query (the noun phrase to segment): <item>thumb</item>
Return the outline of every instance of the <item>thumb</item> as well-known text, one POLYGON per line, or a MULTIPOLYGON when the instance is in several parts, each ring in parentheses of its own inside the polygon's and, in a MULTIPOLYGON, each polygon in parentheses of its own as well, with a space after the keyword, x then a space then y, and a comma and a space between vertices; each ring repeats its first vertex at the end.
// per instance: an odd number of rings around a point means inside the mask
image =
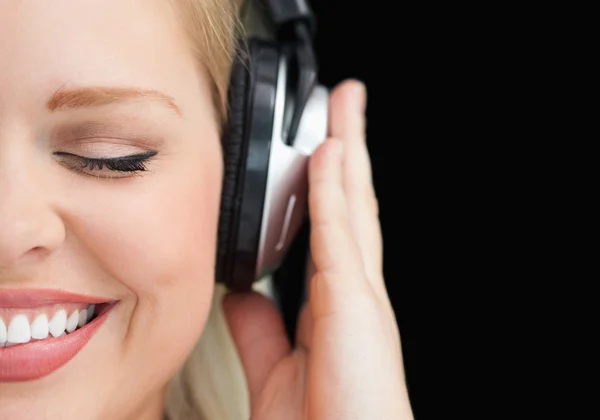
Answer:
POLYGON ((290 354, 291 349, 281 316, 271 301, 259 293, 252 292, 248 293, 233 293, 226 295, 223 301, 223 307, 230 330, 240 356, 242 365, 245 372, 249 390, 251 407, 256 407, 260 395, 274 366, 286 356, 290 354))

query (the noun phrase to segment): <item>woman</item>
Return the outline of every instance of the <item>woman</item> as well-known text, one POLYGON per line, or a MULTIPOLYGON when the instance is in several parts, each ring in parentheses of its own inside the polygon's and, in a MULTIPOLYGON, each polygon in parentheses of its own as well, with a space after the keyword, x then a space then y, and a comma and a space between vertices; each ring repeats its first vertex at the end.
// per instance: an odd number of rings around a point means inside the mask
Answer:
POLYGON ((345 81, 331 95, 331 136, 310 160, 311 251, 314 262, 310 300, 300 319, 297 349, 290 349, 279 315, 267 299, 258 294, 224 296, 214 286, 214 258, 223 168, 220 141, 221 128, 227 117, 226 95, 235 42, 237 8, 228 0, 56 0, 0 0, 0 418, 25 420, 62 419, 239 419, 412 419, 405 386, 398 331, 382 278, 381 239, 364 138, 365 89, 359 82, 345 81))

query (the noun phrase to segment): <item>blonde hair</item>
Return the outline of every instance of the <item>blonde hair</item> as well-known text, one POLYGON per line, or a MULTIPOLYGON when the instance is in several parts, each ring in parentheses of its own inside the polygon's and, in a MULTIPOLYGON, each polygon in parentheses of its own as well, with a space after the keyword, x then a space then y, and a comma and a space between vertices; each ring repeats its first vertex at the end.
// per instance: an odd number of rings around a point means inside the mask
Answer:
MULTIPOLYGON (((223 313, 222 302, 226 290, 222 285, 216 284, 210 314, 201 338, 181 369, 170 382, 167 396, 165 413, 169 420, 237 420, 250 418, 249 396, 243 369, 223 313)), ((222 125, 227 121, 228 103, 227 96, 232 64, 236 54, 237 40, 252 33, 260 33, 266 31, 250 8, 242 18, 239 13, 242 0, 170 0, 180 13, 199 63, 208 74, 212 82, 213 94, 217 116, 222 125)), ((267 295, 271 295, 269 288, 270 279, 264 279, 254 287, 267 295)))
POLYGON ((214 292, 212 305, 209 317, 202 335, 196 346, 182 368, 170 382, 166 405, 166 413, 169 420, 237 420, 250 418, 249 398, 242 366, 233 341, 227 326, 222 308, 221 302, 226 290, 221 285, 217 285, 214 292))
POLYGON ((180 15, 181 20, 188 35, 192 50, 196 57, 199 67, 206 71, 212 83, 213 98, 221 125, 226 121, 228 109, 227 92, 233 59, 236 53, 236 40, 242 37, 243 26, 239 23, 239 6, 243 0, 170 0, 174 8, 180 15))
MULTIPOLYGON (((223 285, 216 284, 209 317, 201 338, 183 366, 170 382, 167 397, 165 413, 169 420, 237 420, 250 418, 250 402, 244 373, 239 356, 227 325, 221 303, 227 291, 223 285)), ((271 278, 267 277, 255 283, 253 290, 273 299, 273 292, 271 278)))

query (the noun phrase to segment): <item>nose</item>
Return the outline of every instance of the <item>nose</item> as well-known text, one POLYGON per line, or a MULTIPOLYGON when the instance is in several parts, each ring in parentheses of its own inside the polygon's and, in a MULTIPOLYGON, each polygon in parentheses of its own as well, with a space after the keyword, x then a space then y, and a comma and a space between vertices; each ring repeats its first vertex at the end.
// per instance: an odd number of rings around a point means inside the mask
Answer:
POLYGON ((0 271, 49 253, 58 248, 64 241, 66 233, 64 223, 47 199, 48 192, 36 171, 34 165, 17 165, 9 161, 6 156, 0 156, 0 271))

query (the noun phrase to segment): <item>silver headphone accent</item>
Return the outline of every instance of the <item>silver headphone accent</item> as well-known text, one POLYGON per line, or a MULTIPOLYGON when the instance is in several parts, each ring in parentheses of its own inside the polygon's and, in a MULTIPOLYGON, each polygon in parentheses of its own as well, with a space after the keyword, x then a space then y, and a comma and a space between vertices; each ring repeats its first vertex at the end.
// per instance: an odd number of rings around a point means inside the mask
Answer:
POLYGON ((327 129, 329 98, 328 90, 323 86, 319 85, 314 88, 305 107, 293 144, 289 145, 285 143, 284 121, 290 110, 290 93, 287 89, 287 59, 283 54, 279 64, 274 111, 274 121, 267 182, 258 255, 256 278, 261 278, 279 265, 306 215, 307 196, 308 164, 309 158, 327 137, 327 129))

